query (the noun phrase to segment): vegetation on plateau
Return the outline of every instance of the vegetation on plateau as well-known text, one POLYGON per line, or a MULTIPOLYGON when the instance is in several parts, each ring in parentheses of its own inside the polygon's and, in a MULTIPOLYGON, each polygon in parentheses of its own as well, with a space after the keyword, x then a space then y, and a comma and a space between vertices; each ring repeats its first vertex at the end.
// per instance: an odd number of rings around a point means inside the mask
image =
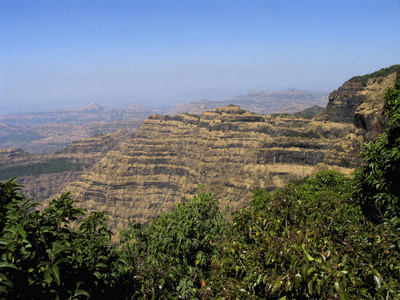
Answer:
POLYGON ((368 81, 370 78, 385 77, 395 72, 397 72, 397 74, 400 74, 400 66, 398 63, 397 65, 393 65, 389 67, 385 68, 383 68, 375 72, 361 76, 355 76, 350 80, 357 80, 361 81, 363 86, 366 86, 368 81))
POLYGON ((1 170, 0 180, 6 180, 10 178, 15 177, 19 174, 23 174, 26 176, 45 174, 61 172, 72 171, 82 171, 85 166, 78 163, 72 162, 65 158, 55 158, 44 162, 40 162, 34 163, 27 165, 21 165, 6 167, 1 170))
POLYGON ((366 163, 352 178, 332 171, 321 172, 301 182, 290 184, 272 194, 262 190, 254 190, 250 207, 232 213, 232 218, 228 221, 213 194, 200 194, 186 203, 178 203, 171 212, 163 213, 147 225, 132 222, 129 227, 121 232, 119 244, 111 244, 111 234, 107 227, 105 212, 94 212, 87 216, 66 193, 55 199, 43 211, 33 210, 36 204, 20 194, 20 186, 11 180, 0 183, 0 298, 13 299, 156 299, 400 299, 400 196, 400 93, 398 87, 386 92, 384 113, 388 120, 385 131, 372 143, 365 146, 362 156, 366 163))

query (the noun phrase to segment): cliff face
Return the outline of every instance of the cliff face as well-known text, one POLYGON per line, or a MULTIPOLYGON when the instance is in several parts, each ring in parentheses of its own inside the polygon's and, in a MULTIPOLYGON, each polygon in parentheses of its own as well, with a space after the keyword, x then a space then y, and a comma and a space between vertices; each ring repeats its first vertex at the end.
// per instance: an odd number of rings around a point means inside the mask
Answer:
POLYGON ((338 90, 332 92, 329 96, 329 101, 324 111, 319 115, 318 120, 327 120, 335 122, 340 122, 353 123, 354 119, 354 114, 360 104, 361 105, 365 100, 365 96, 358 93, 363 90, 362 82, 358 81, 349 80, 342 85, 338 90))
POLYGON ((328 165, 335 165, 353 168, 359 166, 362 162, 358 155, 364 143, 369 142, 372 138, 381 133, 385 120, 382 119, 382 111, 384 103, 384 93, 388 87, 394 87, 400 71, 400 65, 396 65, 389 68, 383 69, 374 73, 355 77, 346 82, 338 90, 331 93, 329 97, 329 102, 325 110, 318 115, 316 119, 323 122, 330 121, 347 123, 353 125, 351 132, 327 151, 324 163, 328 165))
POLYGON ((352 123, 357 127, 369 131, 375 130, 377 122, 380 122, 380 117, 384 102, 383 97, 385 90, 389 87, 394 87, 400 69, 400 65, 389 68, 387 69, 394 71, 384 76, 379 76, 379 71, 368 75, 355 77, 344 83, 340 88, 329 95, 329 101, 325 110, 318 115, 317 120, 339 122, 352 123))
POLYGON ((292 116, 270 116, 251 113, 236 106, 229 106, 222 108, 218 108, 213 112, 206 112, 199 116, 184 114, 169 116, 151 115, 133 137, 110 152, 95 166, 83 174, 79 180, 69 185, 64 189, 74 191, 73 196, 82 201, 82 206, 89 210, 108 210, 110 226, 115 230, 121 229, 132 220, 146 222, 163 212, 171 209, 174 203, 185 200, 202 191, 216 193, 223 206, 229 205, 233 210, 248 205, 250 191, 256 188, 272 189, 311 174, 315 166, 323 161, 327 150, 349 132, 351 125, 345 124, 325 123, 324 135, 313 133, 308 127, 313 121, 292 116))

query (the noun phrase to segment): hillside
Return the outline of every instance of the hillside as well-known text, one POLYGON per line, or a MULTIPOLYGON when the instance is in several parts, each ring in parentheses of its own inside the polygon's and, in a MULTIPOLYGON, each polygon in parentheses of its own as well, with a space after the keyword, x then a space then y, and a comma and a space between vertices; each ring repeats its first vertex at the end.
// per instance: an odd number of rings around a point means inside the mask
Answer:
MULTIPOLYGON (((317 171, 334 169, 348 174, 362 164, 359 154, 362 144, 380 132, 385 120, 380 117, 385 89, 394 85, 397 73, 390 73, 383 77, 370 77, 364 84, 356 77, 348 81, 337 91, 332 92, 326 109, 313 119, 308 116, 284 114, 263 115, 248 111, 234 105, 219 108, 201 115, 179 114, 175 116, 161 115, 150 115, 137 132, 132 135, 126 131, 105 135, 96 135, 73 143, 68 147, 51 155, 32 155, 19 149, 1 149, 0 154, 0 171, 3 180, 16 176, 20 177, 18 181, 26 186, 27 195, 40 201, 61 191, 73 191, 76 198, 82 202, 81 206, 91 210, 109 211, 109 223, 114 231, 125 226, 132 220, 147 222, 162 212, 170 210, 175 203, 185 200, 200 192, 215 192, 221 200, 221 204, 237 209, 248 205, 248 198, 252 190, 259 188, 271 191, 291 181, 296 181, 317 171)), ((92 106, 81 110, 99 110, 99 106, 92 106)))
MULTIPOLYGON (((171 209, 174 203, 185 201, 199 192, 216 192, 223 207, 228 205, 235 209, 248 206, 247 200, 251 190, 258 188, 272 190, 294 180, 298 180, 319 170, 334 169, 349 173, 362 163, 359 157, 359 152, 362 145, 376 131, 368 131, 376 127, 368 117, 371 111, 354 110, 368 125, 360 128, 357 122, 338 122, 340 118, 332 117, 335 122, 330 121, 330 106, 334 106, 338 116, 349 114, 347 106, 337 105, 346 96, 360 105, 382 101, 385 88, 394 85, 397 74, 393 73, 379 80, 369 82, 361 89, 355 95, 353 89, 345 89, 350 84, 355 84, 352 80, 330 95, 330 104, 315 120, 285 114, 281 115, 261 115, 247 111, 237 106, 231 105, 198 115, 182 114, 174 116, 150 115, 138 131, 130 138, 110 152, 96 165, 81 176, 79 180, 68 185, 66 189, 74 191, 74 197, 82 202, 82 207, 89 210, 108 211, 110 226, 115 230, 123 228, 132 220, 147 222, 163 212, 171 209)), ((377 117, 381 107, 371 106, 374 113, 377 117)))

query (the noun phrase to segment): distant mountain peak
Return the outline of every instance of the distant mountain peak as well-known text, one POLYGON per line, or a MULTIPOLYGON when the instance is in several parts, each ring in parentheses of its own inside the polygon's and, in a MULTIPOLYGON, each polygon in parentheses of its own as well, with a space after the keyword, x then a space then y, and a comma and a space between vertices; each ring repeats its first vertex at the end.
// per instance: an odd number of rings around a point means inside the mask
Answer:
POLYGON ((104 107, 96 103, 91 103, 77 110, 80 111, 100 111, 104 110, 104 107))
POLYGON ((255 91, 251 91, 247 93, 247 95, 260 94, 264 94, 266 93, 262 90, 253 90, 255 91))
POLYGON ((128 113, 129 112, 137 112, 146 113, 147 111, 146 109, 136 104, 133 104, 131 105, 127 108, 128 113))

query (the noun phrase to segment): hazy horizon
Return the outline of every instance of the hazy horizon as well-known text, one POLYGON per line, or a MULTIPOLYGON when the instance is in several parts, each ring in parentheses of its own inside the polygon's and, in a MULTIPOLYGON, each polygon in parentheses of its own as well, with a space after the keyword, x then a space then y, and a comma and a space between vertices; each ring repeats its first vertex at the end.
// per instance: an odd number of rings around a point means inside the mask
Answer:
POLYGON ((275 91, 291 88, 310 91, 332 91, 353 76, 366 74, 399 63, 400 43, 398 31, 400 27, 400 1, 337 1, 333 2, 309 1, 90 1, 18 1, 2 0, 0 6, 0 114, 84 106, 93 102, 106 106, 126 106, 134 103, 145 107, 172 105, 201 99, 222 100, 254 90, 275 91))
MULTIPOLYGON (((31 106, 27 105, 24 110, 17 110, 13 111, 6 107, 4 109, 0 109, 0 115, 10 115, 41 112, 49 112, 59 110, 76 110, 92 104, 96 104, 106 108, 108 107, 113 108, 127 108, 132 105, 136 104, 151 111, 152 110, 162 112, 168 111, 179 104, 201 100, 222 101, 228 100, 231 98, 240 97, 252 92, 261 90, 262 89, 249 89, 242 93, 240 92, 231 95, 218 93, 211 93, 203 92, 202 95, 211 95, 208 97, 198 98, 182 95, 169 98, 166 97, 167 102, 153 103, 140 103, 140 101, 135 101, 128 97, 113 95, 104 95, 96 97, 90 97, 79 99, 73 99, 76 101, 70 101, 66 100, 58 102, 52 102, 50 101, 39 106, 36 106, 33 102, 31 106)), ((262 90, 267 93, 279 92, 293 89, 296 90, 307 92, 318 98, 329 94, 329 91, 314 91, 302 90, 291 88, 281 88, 283 89, 271 90, 262 90)))

